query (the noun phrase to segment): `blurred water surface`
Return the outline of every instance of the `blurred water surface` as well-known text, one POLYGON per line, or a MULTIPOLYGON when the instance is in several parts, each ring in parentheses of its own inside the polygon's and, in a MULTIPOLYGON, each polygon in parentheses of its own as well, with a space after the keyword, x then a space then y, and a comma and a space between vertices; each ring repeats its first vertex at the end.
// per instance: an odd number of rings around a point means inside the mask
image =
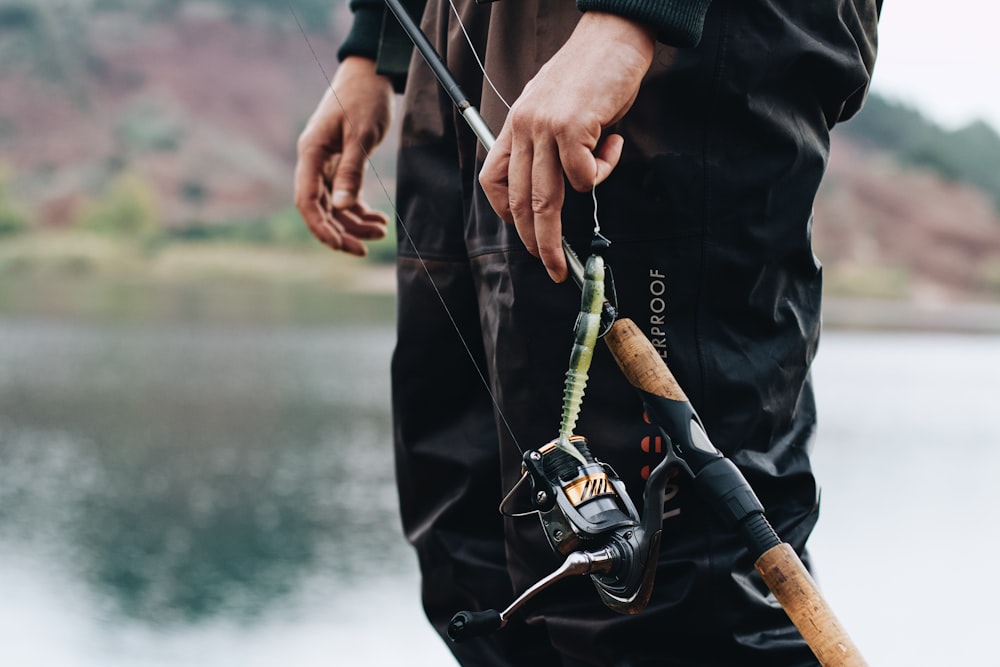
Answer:
MULTIPOLYGON (((0 317, 0 654, 0 663, 65 666, 331 664, 449 665, 448 653, 422 620, 414 558, 400 535, 393 482, 387 374, 393 339, 391 322, 376 317, 357 323, 135 322, 10 315, 0 317)), ((1000 586, 993 566, 1000 539, 991 511, 1000 499, 995 480, 1000 467, 1000 428, 995 376, 1000 367, 1000 337, 988 336, 861 334, 825 333, 816 370, 822 425, 815 462, 824 488, 824 513, 812 543, 820 580, 839 615, 873 664, 985 664, 1000 586)))

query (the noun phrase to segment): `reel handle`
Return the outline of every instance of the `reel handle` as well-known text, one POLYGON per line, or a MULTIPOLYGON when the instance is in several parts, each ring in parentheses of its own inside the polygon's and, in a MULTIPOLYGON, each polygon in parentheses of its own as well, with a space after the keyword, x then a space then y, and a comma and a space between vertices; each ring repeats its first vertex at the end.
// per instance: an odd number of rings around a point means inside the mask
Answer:
POLYGON ((451 640, 458 643, 495 632, 506 626, 508 619, 536 595, 558 581, 570 576, 589 574, 608 571, 614 565, 614 554, 606 549, 593 552, 578 551, 570 554, 560 567, 527 589, 502 612, 492 609, 477 612, 461 611, 454 615, 449 624, 448 635, 451 640))
POLYGON ((490 634, 501 629, 506 624, 500 612, 494 609, 488 609, 480 612, 462 611, 458 612, 451 620, 447 629, 447 634, 453 642, 460 643, 470 639, 490 634))

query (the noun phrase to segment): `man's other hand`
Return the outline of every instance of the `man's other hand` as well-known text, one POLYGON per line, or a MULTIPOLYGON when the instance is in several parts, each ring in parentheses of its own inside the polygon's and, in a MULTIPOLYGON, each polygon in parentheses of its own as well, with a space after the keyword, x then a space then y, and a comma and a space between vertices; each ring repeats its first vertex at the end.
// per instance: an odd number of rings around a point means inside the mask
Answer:
POLYGON ((348 57, 338 67, 331 86, 324 95, 298 140, 298 159, 294 177, 295 204, 306 224, 315 237, 330 248, 359 256, 368 254, 363 241, 381 239, 386 235, 387 217, 359 199, 367 155, 383 140, 391 121, 393 91, 390 80, 375 73, 375 63, 368 58, 348 57))

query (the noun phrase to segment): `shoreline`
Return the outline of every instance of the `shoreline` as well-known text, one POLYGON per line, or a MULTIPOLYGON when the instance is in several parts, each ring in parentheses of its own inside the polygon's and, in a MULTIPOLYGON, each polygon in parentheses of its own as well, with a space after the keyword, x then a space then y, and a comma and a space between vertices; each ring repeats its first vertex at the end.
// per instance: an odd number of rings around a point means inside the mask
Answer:
MULTIPOLYGON (((290 246, 212 242, 176 243, 153 247, 81 232, 32 233, 5 239, 0 249, 0 314, 7 316, 57 315, 140 320, 150 316, 160 322, 194 309, 198 318, 209 322, 218 309, 223 318, 276 322, 287 316, 292 323, 303 317, 310 322, 349 320, 352 308, 370 311, 369 317, 393 317, 396 288, 395 264, 350 257, 314 245, 290 246), (365 300, 384 302, 375 312, 364 304, 365 300)), ((874 297, 849 297, 825 294, 822 319, 824 329, 839 330, 1000 334, 1000 301, 891 300, 874 297)))
POLYGON ((851 330, 986 334, 1000 333, 1000 303, 970 302, 956 302, 950 303, 849 298, 828 296, 824 298, 823 311, 823 328, 838 330, 851 330))

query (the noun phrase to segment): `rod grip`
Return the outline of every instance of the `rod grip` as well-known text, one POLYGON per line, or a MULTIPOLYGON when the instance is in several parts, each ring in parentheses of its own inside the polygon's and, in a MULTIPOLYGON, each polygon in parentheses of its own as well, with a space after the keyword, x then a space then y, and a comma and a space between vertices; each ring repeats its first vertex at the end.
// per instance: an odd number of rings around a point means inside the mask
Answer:
POLYGON ((867 663, 844 629, 823 597, 802 562, 789 544, 783 543, 768 550, 756 561, 755 567, 803 637, 823 667, 867 667, 867 663))
POLYGON ((467 640, 493 633, 502 628, 505 623, 499 611, 492 609, 477 612, 463 611, 459 612, 451 619, 447 631, 449 638, 456 643, 461 643, 467 640))
POLYGON ((659 353, 638 326, 631 319, 619 318, 605 335, 604 339, 614 358, 628 381, 636 388, 651 394, 676 401, 687 402, 686 396, 659 353))

